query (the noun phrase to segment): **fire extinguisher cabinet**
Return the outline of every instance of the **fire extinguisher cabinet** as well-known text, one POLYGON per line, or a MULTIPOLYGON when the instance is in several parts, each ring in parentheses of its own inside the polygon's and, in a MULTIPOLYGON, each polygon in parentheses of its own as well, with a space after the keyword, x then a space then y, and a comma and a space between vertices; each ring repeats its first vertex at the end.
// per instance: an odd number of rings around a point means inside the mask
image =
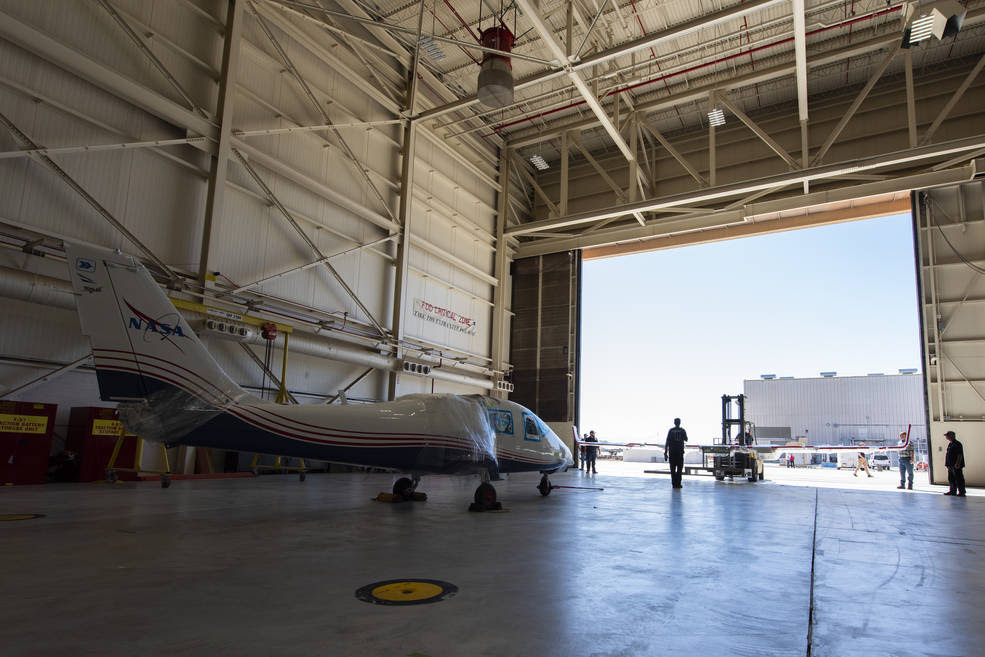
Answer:
POLYGON ((0 401, 0 483, 17 485, 45 483, 57 407, 56 404, 4 401, 0 401))

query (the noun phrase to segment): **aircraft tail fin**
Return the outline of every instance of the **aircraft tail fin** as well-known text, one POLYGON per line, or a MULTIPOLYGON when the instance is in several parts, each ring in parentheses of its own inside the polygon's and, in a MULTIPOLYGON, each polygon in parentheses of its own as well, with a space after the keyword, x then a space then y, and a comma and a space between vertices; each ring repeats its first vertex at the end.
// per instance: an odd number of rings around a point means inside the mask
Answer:
POLYGON ((250 395, 226 375, 143 265, 130 256, 86 246, 66 244, 70 277, 77 297, 77 306, 83 333, 90 338, 101 398, 106 401, 167 401, 176 406, 221 409, 250 395))

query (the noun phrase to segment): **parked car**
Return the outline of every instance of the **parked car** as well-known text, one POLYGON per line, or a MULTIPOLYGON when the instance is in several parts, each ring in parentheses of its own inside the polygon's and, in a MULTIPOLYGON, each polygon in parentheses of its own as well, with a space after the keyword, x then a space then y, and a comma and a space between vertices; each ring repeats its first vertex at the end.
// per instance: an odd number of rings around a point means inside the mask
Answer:
POLYGON ((874 454, 871 458, 870 463, 870 467, 876 470, 887 470, 891 469, 891 461, 888 454, 874 454))

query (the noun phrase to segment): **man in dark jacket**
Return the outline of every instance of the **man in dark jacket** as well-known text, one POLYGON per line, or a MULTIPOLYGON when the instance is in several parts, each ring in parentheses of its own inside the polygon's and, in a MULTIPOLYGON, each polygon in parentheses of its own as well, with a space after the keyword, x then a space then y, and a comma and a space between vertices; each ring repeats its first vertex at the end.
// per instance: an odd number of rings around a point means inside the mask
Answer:
MULTIPOLYGON (((585 469, 586 473, 596 473, 596 461, 598 448, 593 446, 586 446, 584 449, 584 455, 585 469)), ((584 439, 587 442, 598 442, 594 430, 584 439)))
POLYGON ((961 443, 956 440, 956 434, 952 430, 945 433, 948 444, 945 459, 945 465, 948 471, 949 491, 943 494, 947 495, 966 496, 965 480, 963 473, 964 462, 963 447, 961 443))
POLYGON ((681 421, 679 418, 674 418, 674 427, 669 430, 665 444, 664 457, 669 463, 673 488, 682 488, 682 477, 684 458, 685 444, 688 440, 686 432, 680 425, 681 421))

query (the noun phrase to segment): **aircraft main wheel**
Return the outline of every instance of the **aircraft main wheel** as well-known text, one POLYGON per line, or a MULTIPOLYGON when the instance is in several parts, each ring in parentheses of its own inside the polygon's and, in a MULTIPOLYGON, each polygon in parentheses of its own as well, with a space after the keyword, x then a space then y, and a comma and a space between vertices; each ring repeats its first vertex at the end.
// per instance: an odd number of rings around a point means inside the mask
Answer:
POLYGON ((405 500, 408 500, 412 498, 414 490, 414 486, 412 480, 407 477, 400 477, 394 484, 392 490, 393 494, 405 500))
POLYGON ((552 486, 547 476, 543 476, 541 480, 537 487, 538 490, 542 496, 548 496, 552 490, 552 486))
POLYGON ((161 487, 164 488, 169 488, 170 484, 171 484, 171 480, 169 475, 162 475, 161 478, 161 487))
POLYGON ((116 472, 112 470, 107 469, 106 474, 106 482, 110 484, 115 483, 119 478, 116 472))
POLYGON ((484 508, 491 508, 496 504, 497 496, 495 488, 490 483, 481 483, 477 488, 474 495, 474 500, 476 504, 484 508))

